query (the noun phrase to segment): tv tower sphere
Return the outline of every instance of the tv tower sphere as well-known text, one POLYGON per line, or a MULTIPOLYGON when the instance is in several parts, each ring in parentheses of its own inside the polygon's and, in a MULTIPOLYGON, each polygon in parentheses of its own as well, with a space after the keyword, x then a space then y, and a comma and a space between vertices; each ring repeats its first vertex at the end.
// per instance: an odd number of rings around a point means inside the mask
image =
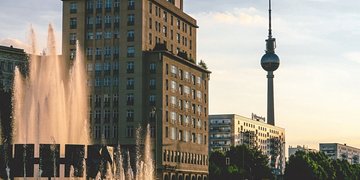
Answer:
POLYGON ((268 53, 268 52, 262 56, 261 61, 261 65, 264 70, 269 71, 273 71, 277 70, 280 64, 280 60, 278 56, 274 53, 268 53))

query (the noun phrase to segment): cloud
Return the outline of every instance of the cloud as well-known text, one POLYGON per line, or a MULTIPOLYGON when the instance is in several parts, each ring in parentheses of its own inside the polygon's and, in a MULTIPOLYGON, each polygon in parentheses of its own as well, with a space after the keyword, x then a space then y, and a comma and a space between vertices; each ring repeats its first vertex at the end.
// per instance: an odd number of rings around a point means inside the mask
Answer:
POLYGON ((360 52, 347 52, 349 53, 345 53, 344 56, 346 59, 357 63, 360 63, 360 52))
POLYGON ((210 16, 210 19, 214 20, 215 22, 225 24, 229 24, 247 26, 261 26, 265 24, 267 20, 265 17, 261 16, 259 12, 256 8, 251 7, 249 8, 235 8, 229 11, 218 12, 214 12, 206 13, 206 16, 210 16))
POLYGON ((31 47, 27 44, 17 39, 9 38, 4 38, 6 39, 1 39, 0 42, 1 45, 6 46, 12 46, 16 48, 24 49, 25 51, 30 52, 28 51, 30 48, 31 47))

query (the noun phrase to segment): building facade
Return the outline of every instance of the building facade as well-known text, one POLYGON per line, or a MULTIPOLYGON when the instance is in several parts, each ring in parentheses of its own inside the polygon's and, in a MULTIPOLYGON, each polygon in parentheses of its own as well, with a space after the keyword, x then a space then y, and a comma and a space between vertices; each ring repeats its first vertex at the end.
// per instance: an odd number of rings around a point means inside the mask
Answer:
POLYGON ((318 152, 318 150, 309 148, 308 147, 304 145, 305 146, 299 146, 299 145, 295 147, 289 146, 288 151, 288 155, 289 157, 296 154, 297 151, 312 152, 318 152))
POLYGON ((234 114, 221 114, 217 115, 209 115, 210 130, 209 131, 210 138, 209 142, 211 151, 225 151, 229 150, 231 146, 235 146, 244 144, 256 148, 260 150, 269 157, 269 162, 275 173, 283 173, 285 166, 285 129, 277 126, 270 125, 265 122, 265 118, 252 114, 252 118, 248 118, 234 114))
POLYGON ((319 149, 321 153, 322 151, 326 155, 333 159, 347 160, 349 163, 354 164, 359 164, 360 150, 359 148, 352 147, 345 144, 333 143, 320 143, 319 145, 319 149))
POLYGON ((20 71, 24 74, 26 70, 28 65, 28 56, 23 49, 13 48, 15 47, 9 46, 11 47, 4 46, 0 46, 0 87, 2 87, 4 91, 10 91, 12 88, 13 84, 13 80, 15 71, 15 67, 18 66, 20 71))
POLYGON ((208 173, 208 120, 208 84, 210 72, 197 64, 196 59, 196 33, 197 27, 196 20, 183 12, 183 0, 63 0, 63 36, 62 55, 70 59, 74 58, 75 52, 79 50, 84 52, 87 66, 88 77, 88 84, 91 92, 89 96, 90 116, 92 131, 92 139, 94 143, 118 144, 131 150, 136 144, 136 129, 150 124, 151 134, 158 179, 207 179, 208 173), (76 39, 79 42, 81 49, 76 49, 76 39))

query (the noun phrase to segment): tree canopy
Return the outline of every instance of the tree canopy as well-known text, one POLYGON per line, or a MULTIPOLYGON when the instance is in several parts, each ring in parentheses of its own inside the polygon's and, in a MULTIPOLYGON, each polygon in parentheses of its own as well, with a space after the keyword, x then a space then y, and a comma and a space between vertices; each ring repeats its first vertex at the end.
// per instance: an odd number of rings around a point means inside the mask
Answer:
POLYGON ((272 179, 273 177, 270 167, 268 165, 268 161, 269 163, 268 157, 262 154, 261 151, 255 148, 250 148, 245 145, 239 145, 241 146, 231 147, 229 151, 225 152, 212 152, 210 156, 209 172, 210 174, 209 176, 211 180, 216 180, 225 178, 230 179, 272 179))
POLYGON ((285 174, 285 179, 297 180, 301 180, 305 179, 310 180, 317 180, 321 179, 334 180, 353 180, 360 179, 360 165, 356 164, 351 164, 346 160, 334 160, 330 158, 321 152, 309 152, 299 151, 294 155, 292 155, 286 165, 285 174))

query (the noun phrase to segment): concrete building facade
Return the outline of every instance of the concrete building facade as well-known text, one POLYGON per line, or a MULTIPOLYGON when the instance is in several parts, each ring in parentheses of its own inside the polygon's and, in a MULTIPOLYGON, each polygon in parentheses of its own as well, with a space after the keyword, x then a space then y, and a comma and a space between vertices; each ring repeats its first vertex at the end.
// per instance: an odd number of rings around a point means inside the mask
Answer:
POLYGON ((18 66, 20 71, 23 73, 25 73, 28 66, 28 56, 23 49, 13 48, 15 47, 9 46, 11 47, 4 46, 0 46, 0 87, 3 87, 4 92, 5 91, 10 91, 12 88, 13 84, 13 80, 15 71, 15 67, 18 66))
POLYGON ((209 115, 209 120, 210 126, 209 135, 210 151, 225 151, 229 150, 231 146, 235 146, 243 144, 248 145, 251 147, 257 148, 262 151, 265 155, 269 156, 269 162, 271 166, 275 171, 276 168, 276 173, 283 172, 285 168, 285 129, 280 127, 274 126, 266 123, 265 118, 252 114, 252 118, 248 118, 234 114, 221 114, 217 115, 209 115))
POLYGON ((354 164, 359 164, 360 150, 359 148, 352 147, 345 144, 333 143, 320 143, 319 146, 319 151, 324 153, 328 156, 333 159, 347 160, 349 163, 354 164))
POLYGON ((131 150, 136 144, 136 129, 150 124, 151 134, 158 179, 208 179, 208 84, 210 71, 196 64, 196 31, 198 27, 195 19, 183 12, 183 0, 63 0, 63 36, 62 55, 70 59, 74 59, 74 53, 79 50, 84 52, 87 66, 88 77, 88 84, 91 92, 89 96, 90 116, 93 143, 119 144, 123 147, 131 150), (79 42, 81 49, 76 49, 76 39, 79 42))

